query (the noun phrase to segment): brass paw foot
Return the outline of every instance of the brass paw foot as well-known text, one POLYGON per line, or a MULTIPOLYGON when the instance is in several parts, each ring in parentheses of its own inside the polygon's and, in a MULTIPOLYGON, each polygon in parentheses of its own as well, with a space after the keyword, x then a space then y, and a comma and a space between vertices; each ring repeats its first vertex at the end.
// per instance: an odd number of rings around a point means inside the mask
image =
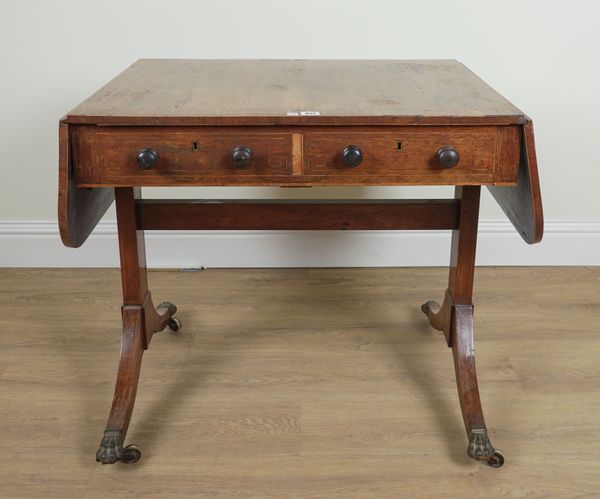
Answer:
POLYGON ((96 453, 96 460, 104 464, 113 464, 121 459, 123 453, 123 449, 121 439, 120 432, 106 431, 99 447, 96 453))
POLYGON ((99 448, 96 453, 96 460, 104 464, 113 464, 119 461, 125 463, 136 463, 141 457, 141 451, 134 445, 122 446, 122 439, 119 431, 105 431, 105 433, 99 448))
POLYGON ((176 305, 170 302, 162 302, 158 305, 157 309, 167 309, 167 311, 169 315, 170 316, 174 315, 177 311, 177 309, 176 305))
POLYGON ((485 429, 476 429, 471 430, 467 452, 468 456, 477 460, 482 461, 492 467, 497 468, 501 467, 504 463, 504 457, 501 451, 494 449, 485 429))

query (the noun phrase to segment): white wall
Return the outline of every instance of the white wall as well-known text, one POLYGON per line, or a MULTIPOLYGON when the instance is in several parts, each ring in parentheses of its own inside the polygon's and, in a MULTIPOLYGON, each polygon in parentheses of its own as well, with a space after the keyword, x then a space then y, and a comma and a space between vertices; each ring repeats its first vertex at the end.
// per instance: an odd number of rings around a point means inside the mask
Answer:
MULTIPOLYGON (((474 0, 449 1, 307 0, 300 1, 224 0, 208 2, 177 0, 118 0, 84 1, 0 0, 0 174, 0 235, 12 256, 0 260, 0 264, 28 263, 18 259, 21 246, 13 246, 21 230, 36 240, 36 222, 55 221, 57 166, 57 122, 60 117, 137 58, 148 57, 229 58, 457 58, 534 119, 546 219, 551 227, 583 227, 594 245, 600 242, 600 203, 597 196, 600 185, 599 122, 600 110, 599 3, 591 1, 512 0, 497 2, 474 0)), ((260 189, 205 189, 192 195, 207 197, 311 196, 414 197, 415 189, 356 188, 339 191, 313 189, 304 190, 260 189)), ((505 218, 486 192, 481 215, 491 226, 505 218)), ((190 196, 190 190, 156 190, 145 190, 149 195, 190 196)), ((561 250, 562 263, 578 263, 577 248, 561 250)), ((418 189, 417 195, 449 195, 448 188, 418 189)), ((600 256, 596 252, 587 263, 600 264, 600 256)), ((53 264, 40 257, 37 264, 53 264)), ((35 250, 29 259, 35 265, 35 250)), ((19 245, 31 244, 21 238, 19 245)))

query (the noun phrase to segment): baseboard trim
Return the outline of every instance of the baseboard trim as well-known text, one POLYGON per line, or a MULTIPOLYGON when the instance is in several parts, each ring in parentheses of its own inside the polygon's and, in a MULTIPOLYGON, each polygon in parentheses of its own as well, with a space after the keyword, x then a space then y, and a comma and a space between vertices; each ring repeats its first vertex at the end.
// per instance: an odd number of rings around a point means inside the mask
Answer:
MULTIPOLYGON (((450 231, 167 231, 146 232, 148 263, 151 268, 240 267, 336 267, 447 266, 449 257, 450 231)), ((525 265, 567 266, 572 265, 600 266, 600 220, 546 220, 544 240, 540 244, 529 246, 523 242, 507 220, 480 220, 477 264, 486 266, 525 265)), ((2 221, 0 225, 0 267, 118 267, 118 252, 115 222, 101 222, 83 247, 77 250, 64 247, 60 241, 56 221, 2 221)))

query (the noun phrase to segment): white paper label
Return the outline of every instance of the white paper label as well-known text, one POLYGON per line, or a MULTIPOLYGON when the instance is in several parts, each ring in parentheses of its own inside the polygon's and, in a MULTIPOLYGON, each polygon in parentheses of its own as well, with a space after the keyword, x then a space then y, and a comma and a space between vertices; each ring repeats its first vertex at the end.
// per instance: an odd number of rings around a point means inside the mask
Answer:
POLYGON ((285 113, 288 116, 317 116, 321 115, 319 111, 290 111, 285 113))

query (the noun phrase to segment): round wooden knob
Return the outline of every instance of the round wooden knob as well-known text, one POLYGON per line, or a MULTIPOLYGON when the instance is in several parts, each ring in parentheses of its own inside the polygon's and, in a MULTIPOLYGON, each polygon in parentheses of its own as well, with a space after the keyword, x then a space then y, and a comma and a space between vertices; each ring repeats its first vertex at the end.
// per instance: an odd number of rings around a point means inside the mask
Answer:
POLYGON ((232 160, 233 164, 237 167, 243 168, 247 167, 251 164, 252 158, 252 152, 250 148, 243 146, 237 146, 233 151, 232 156, 232 160))
POLYGON ((153 167, 157 164, 159 158, 159 154, 154 149, 145 148, 147 149, 141 149, 136 156, 136 160, 139 167, 143 169, 149 169, 153 167))
POLYGON ((362 161, 363 157, 361 149, 355 145, 349 145, 343 150, 342 157, 343 161, 345 165, 351 167, 355 167, 359 165, 362 161))
POLYGON ((460 158, 458 153, 454 147, 450 146, 445 146, 438 149, 436 154, 436 158, 440 166, 447 169, 455 167, 458 163, 460 158))

